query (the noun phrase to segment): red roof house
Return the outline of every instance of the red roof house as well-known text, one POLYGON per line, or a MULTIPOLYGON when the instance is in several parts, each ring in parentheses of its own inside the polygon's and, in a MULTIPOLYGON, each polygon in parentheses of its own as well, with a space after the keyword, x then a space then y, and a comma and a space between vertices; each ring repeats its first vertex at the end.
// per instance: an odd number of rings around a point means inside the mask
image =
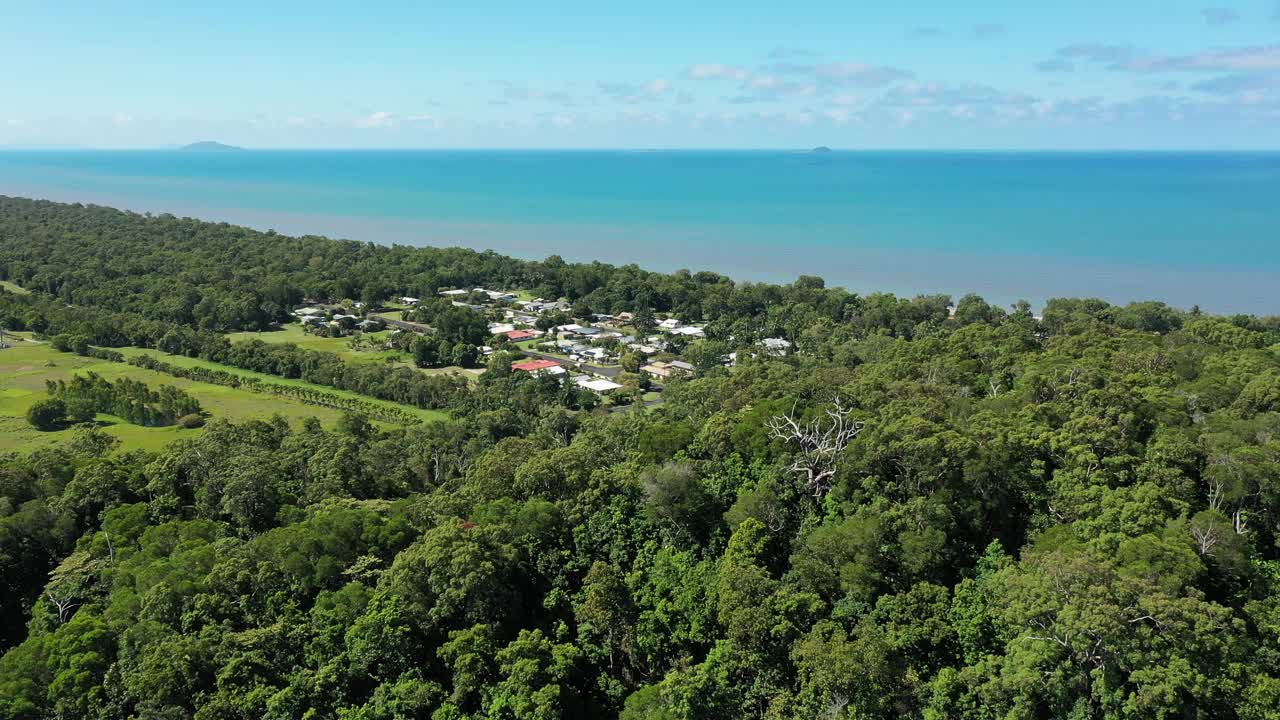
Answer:
POLYGON ((513 364, 512 369, 516 371, 536 372, 559 366, 559 363, 549 360, 545 360, 539 359, 513 364))
POLYGON ((537 336, 536 332, 528 330, 513 330, 505 333, 505 335, 509 340, 518 341, 529 339, 537 336))

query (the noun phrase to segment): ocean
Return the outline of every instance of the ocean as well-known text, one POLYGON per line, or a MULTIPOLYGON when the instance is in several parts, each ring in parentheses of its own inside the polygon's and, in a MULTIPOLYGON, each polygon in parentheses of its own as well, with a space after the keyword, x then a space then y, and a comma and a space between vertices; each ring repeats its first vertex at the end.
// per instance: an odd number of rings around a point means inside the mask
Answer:
POLYGON ((1217 312, 1280 314, 1280 153, 1125 153, 674 151, 14 151, 0 152, 0 194, 109 205, 144 212, 165 212, 277 230, 410 245, 457 245, 537 259, 556 254, 568 260, 634 263, 653 270, 713 270, 741 280, 788 282, 805 273, 858 292, 979 294, 1002 305, 1024 298, 1037 307, 1049 296, 1096 296, 1115 302, 1150 299, 1217 312))

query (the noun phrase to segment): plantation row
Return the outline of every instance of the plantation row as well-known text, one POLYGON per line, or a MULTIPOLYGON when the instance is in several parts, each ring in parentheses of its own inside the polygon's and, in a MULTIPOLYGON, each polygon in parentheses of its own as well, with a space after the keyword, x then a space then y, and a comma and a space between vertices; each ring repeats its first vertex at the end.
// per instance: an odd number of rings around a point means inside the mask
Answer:
POLYGON ((331 393, 316 388, 276 383, 212 368, 179 366, 148 355, 139 355, 127 358, 120 352, 106 348, 91 347, 86 349, 85 355, 108 361, 125 363, 176 377, 293 399, 309 405, 359 413, 375 419, 402 424, 418 423, 419 418, 409 411, 331 393))

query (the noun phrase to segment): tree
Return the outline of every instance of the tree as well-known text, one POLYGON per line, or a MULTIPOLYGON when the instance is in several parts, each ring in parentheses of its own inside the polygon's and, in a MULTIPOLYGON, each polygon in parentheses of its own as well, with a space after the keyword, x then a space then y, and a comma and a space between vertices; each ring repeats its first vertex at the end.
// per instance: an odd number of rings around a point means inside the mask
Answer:
POLYGON ((64 403, 57 399, 46 399, 37 401, 29 407, 26 415, 28 423, 38 430, 49 431, 59 429, 66 420, 66 408, 64 403))
POLYGON ((852 409, 845 407, 838 396, 833 402, 833 407, 824 411, 825 415, 804 424, 795 417, 794 413, 771 417, 766 423, 770 436, 794 446, 798 449, 798 456, 791 465, 791 470, 804 475, 806 486, 813 495, 820 499, 829 491, 831 478, 835 473, 842 453, 849 444, 865 428, 865 422, 851 419, 852 409))

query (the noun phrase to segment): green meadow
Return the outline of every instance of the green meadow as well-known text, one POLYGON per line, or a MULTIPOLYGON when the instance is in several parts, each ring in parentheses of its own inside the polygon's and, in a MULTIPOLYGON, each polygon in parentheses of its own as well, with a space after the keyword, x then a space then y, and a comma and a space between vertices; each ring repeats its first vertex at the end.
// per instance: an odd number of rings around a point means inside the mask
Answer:
MULTIPOLYGON (((352 392, 309 383, 301 380, 283 378, 273 375, 255 372, 201 359, 167 354, 156 350, 132 347, 115 348, 127 358, 139 355, 150 355, 171 364, 183 367, 202 367, 220 370, 244 377, 252 377, 260 380, 279 384, 313 388, 334 395, 358 400, 399 410, 405 410, 418 416, 425 421, 439 420, 448 417, 443 411, 418 408, 378 399, 352 392)), ((276 400, 282 400, 274 396, 264 396, 276 400)))
MULTIPOLYGON (((335 353, 347 361, 358 362, 382 362, 407 363, 409 359, 407 354, 392 350, 379 350, 357 349, 353 346, 352 338, 346 337, 333 338, 316 336, 305 332, 300 324, 288 324, 277 330, 258 332, 243 332, 231 333, 226 336, 233 342, 239 342, 255 339, 270 343, 292 343, 304 349, 335 353)), ((370 333, 362 336, 375 342, 383 340, 389 335, 389 330, 376 333, 370 333)))
MULTIPOLYGON (((25 452, 58 444, 71 436, 71 429, 43 433, 31 427, 25 419, 26 410, 35 402, 46 397, 45 381, 66 380, 78 373, 93 372, 110 379, 128 377, 155 386, 168 384, 180 388, 197 399, 210 417, 239 421, 265 418, 277 413, 295 423, 307 417, 317 417, 325 427, 335 426, 342 411, 310 405, 287 398, 175 377, 130 365, 57 352, 48 345, 26 339, 11 348, 0 350, 0 453, 12 451, 25 452)), ((194 436, 203 431, 167 427, 151 428, 128 424, 108 415, 100 415, 98 419, 106 433, 121 439, 121 449, 158 450, 176 439, 194 436)), ((212 363, 173 356, 163 356, 167 362, 184 365, 202 364, 245 375, 254 374, 212 363)), ((425 420, 444 418, 444 412, 407 408, 425 420)), ((304 385, 308 384, 263 375, 262 378, 276 382, 304 385)), ((125 355, 158 352, 124 347, 125 355)), ((323 387, 326 392, 349 394, 323 387)))
MULTIPOLYGON (((335 338, 321 337, 305 332, 300 324, 288 324, 278 330, 258 332, 240 332, 226 334, 232 342, 241 342, 254 339, 269 343, 292 343, 303 349, 333 353, 348 362, 382 362, 398 367, 415 367, 410 354, 394 350, 357 348, 350 337, 335 338)), ((469 380, 474 380, 478 373, 455 366, 419 370, 424 373, 435 374, 457 372, 469 380)), ((391 330, 364 334, 364 338, 378 343, 389 337, 391 330)), ((400 311, 376 313, 375 315, 399 319, 400 311)))

